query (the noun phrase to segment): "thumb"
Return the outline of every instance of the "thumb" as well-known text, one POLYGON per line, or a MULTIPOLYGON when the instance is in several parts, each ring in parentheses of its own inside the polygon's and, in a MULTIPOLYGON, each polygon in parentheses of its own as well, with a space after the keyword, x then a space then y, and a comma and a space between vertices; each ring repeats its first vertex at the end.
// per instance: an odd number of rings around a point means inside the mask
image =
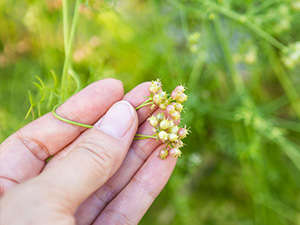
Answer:
POLYGON ((42 182, 52 189, 56 194, 59 200, 66 201, 72 204, 75 208, 91 194, 107 181, 116 171, 119 167, 124 159, 130 145, 136 132, 138 121, 135 109, 127 101, 121 101, 114 104, 101 120, 98 121, 94 127, 81 135, 71 146, 72 149, 67 156, 44 171, 36 180, 36 182, 42 182))

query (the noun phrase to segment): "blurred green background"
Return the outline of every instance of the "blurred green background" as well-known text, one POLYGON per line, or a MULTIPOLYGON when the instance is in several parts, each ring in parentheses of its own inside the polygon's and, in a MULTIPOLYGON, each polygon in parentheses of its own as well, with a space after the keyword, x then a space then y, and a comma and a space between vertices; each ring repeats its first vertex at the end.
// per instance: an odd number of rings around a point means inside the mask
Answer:
MULTIPOLYGON (((300 66, 300 0, 294 0, 135 0, 94 0, 84 2, 80 5, 77 31, 74 41, 72 59, 72 70, 67 81, 68 96, 96 80, 106 77, 114 77, 123 81, 126 91, 143 81, 160 78, 167 89, 171 90, 180 82, 188 87, 189 100, 187 104, 184 121, 191 129, 192 133, 187 139, 184 154, 167 186, 143 219, 141 224, 204 225, 293 225, 300 224, 300 66)), ((60 0, 0 0, 0 141, 25 124, 48 111, 59 101, 59 89, 64 59, 62 4, 60 0)), ((70 13, 74 6, 70 4, 70 13)))

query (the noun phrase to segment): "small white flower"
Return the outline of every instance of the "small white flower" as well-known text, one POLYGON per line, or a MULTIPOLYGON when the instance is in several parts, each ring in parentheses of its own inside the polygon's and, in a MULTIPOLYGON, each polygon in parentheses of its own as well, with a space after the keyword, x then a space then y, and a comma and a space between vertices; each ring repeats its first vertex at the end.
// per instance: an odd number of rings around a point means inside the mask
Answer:
POLYGON ((187 129, 185 128, 180 128, 178 132, 179 137, 182 139, 186 137, 188 133, 187 129))
POLYGON ((181 157, 182 153, 181 152, 178 148, 173 148, 171 149, 170 149, 169 153, 172 157, 176 158, 181 157))
POLYGON ((156 115, 156 118, 160 121, 164 119, 165 117, 163 113, 160 113, 156 115))
POLYGON ((175 120, 179 120, 180 118, 180 113, 177 111, 175 111, 170 114, 173 119, 175 120))
POLYGON ((169 133, 172 133, 177 134, 179 130, 179 127, 178 126, 175 126, 171 127, 169 131, 171 132, 169 133))
POLYGON ((187 95, 183 93, 181 93, 177 95, 175 100, 179 102, 180 103, 182 103, 186 101, 187 99, 187 95))
POLYGON ((153 101, 155 104, 159 104, 161 100, 161 98, 159 94, 155 94, 153 97, 153 101))
POLYGON ((167 141, 168 139, 168 133, 164 131, 160 131, 158 134, 159 139, 163 142, 167 141))
POLYGON ((175 109, 180 112, 183 110, 183 105, 179 103, 175 103, 175 109))
POLYGON ((160 80, 155 80, 157 81, 152 81, 152 83, 150 87, 149 86, 149 91, 153 94, 154 94, 158 93, 161 89, 161 85, 162 87, 160 80))
POLYGON ((168 138, 170 142, 174 142, 178 140, 178 136, 176 134, 172 133, 170 133, 168 137, 168 138))
POLYGON ((168 151, 165 149, 163 149, 161 150, 159 155, 161 159, 166 159, 168 155, 168 151))
POLYGON ((169 127, 169 121, 165 119, 161 121, 160 124, 160 128, 164 130, 168 129, 169 127))
POLYGON ((167 108, 167 104, 165 103, 160 103, 159 106, 160 109, 165 110, 167 108))
POLYGON ((156 127, 158 124, 158 120, 155 116, 151 116, 148 120, 151 126, 156 127))

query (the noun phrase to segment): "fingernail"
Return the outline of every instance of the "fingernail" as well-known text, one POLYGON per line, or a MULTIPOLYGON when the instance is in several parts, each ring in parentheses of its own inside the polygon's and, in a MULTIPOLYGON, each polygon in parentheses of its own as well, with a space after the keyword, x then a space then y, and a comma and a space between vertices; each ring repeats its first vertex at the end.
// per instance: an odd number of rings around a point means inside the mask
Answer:
POLYGON ((96 129, 97 128, 107 134, 112 136, 116 138, 120 138, 124 136, 132 124, 134 119, 134 116, 135 112, 132 106, 126 101, 121 101, 116 103, 115 103, 104 116, 96 125, 96 129))

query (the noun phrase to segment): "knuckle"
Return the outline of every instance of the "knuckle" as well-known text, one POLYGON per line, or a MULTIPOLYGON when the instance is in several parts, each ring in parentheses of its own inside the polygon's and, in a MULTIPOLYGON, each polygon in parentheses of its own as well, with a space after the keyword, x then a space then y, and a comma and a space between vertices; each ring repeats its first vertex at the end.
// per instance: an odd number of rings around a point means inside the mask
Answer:
POLYGON ((50 156, 49 150, 47 149, 45 145, 38 141, 31 138, 27 138, 22 134, 22 130, 20 130, 16 132, 16 138, 22 143, 25 148, 26 149, 30 152, 39 160, 43 161, 48 157, 50 156))
POLYGON ((98 88, 95 88, 95 92, 100 93, 98 92, 102 89, 103 91, 102 87, 105 86, 106 90, 107 90, 111 93, 115 95, 118 95, 119 97, 124 94, 124 92, 123 83, 119 80, 111 78, 107 78, 93 83, 92 85, 98 88), (102 88, 99 88, 100 87, 102 88))
POLYGON ((95 196, 100 205, 101 204, 105 205, 113 199, 118 193, 113 186, 109 185, 109 184, 107 181, 101 188, 95 192, 95 196))
POLYGON ((143 148, 137 148, 133 146, 131 149, 131 150, 141 162, 145 162, 148 156, 148 153, 147 155, 143 148))
POLYGON ((113 165, 114 167, 115 157, 109 146, 107 146, 102 142, 89 139, 86 139, 85 141, 80 144, 79 144, 78 148, 79 150, 89 154, 89 158, 95 165, 97 169, 97 172, 103 176, 103 175, 107 175, 107 176, 111 174, 112 169, 113 165))
POLYGON ((8 189, 14 185, 18 184, 20 183, 15 180, 14 179, 3 176, 0 176, 0 197, 4 195, 7 191, 8 189))

